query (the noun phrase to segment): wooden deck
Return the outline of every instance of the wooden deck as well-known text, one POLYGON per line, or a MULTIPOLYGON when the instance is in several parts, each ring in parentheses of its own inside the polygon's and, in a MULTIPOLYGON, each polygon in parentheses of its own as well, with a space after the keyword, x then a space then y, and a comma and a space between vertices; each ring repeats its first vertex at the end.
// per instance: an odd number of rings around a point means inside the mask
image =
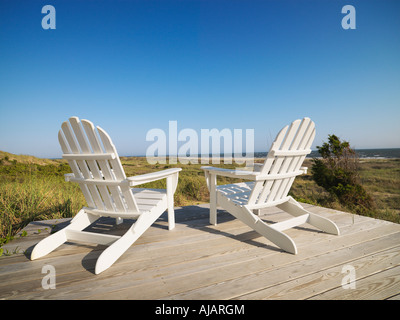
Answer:
MULTIPOLYGON (((35 261, 29 261, 30 252, 35 244, 47 235, 55 221, 33 222, 26 228, 28 236, 18 237, 2 248, 13 255, 0 257, 0 299, 206 299, 366 299, 400 299, 400 225, 324 208, 305 205, 311 211, 330 218, 339 226, 342 234, 338 236, 322 233, 306 225, 286 231, 296 242, 300 253, 294 255, 283 252, 270 242, 225 212, 219 211, 219 225, 213 226, 208 225, 208 206, 202 205, 176 208, 176 229, 167 231, 166 213, 109 269, 98 275, 94 274, 95 261, 104 247, 71 244, 67 243, 45 257, 35 261), (56 289, 42 289, 42 279, 47 275, 41 271, 44 265, 54 266, 56 273, 56 289), (344 271, 345 265, 355 269, 356 289, 344 289, 341 284, 344 277, 350 275, 344 271)), ((122 234, 127 227, 125 223, 117 226, 113 225, 113 220, 105 219, 93 226, 102 233, 105 229, 114 234, 122 234)), ((275 207, 262 212, 262 218, 268 221, 280 221, 288 216, 275 207)), ((57 221, 60 227, 69 221, 57 221)))

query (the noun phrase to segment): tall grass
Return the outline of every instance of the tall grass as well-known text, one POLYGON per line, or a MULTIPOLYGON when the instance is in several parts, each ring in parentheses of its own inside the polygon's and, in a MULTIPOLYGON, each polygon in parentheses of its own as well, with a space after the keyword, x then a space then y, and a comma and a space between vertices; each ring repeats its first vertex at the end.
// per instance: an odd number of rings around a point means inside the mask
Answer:
POLYGON ((74 184, 69 184, 64 182, 63 175, 69 169, 63 164, 56 164, 44 165, 19 163, 14 160, 10 163, 4 161, 0 167, 0 240, 0 244, 5 242, 18 232, 30 222, 36 220, 55 219, 68 217, 72 217, 84 204, 85 200, 78 186, 74 184))
POLYGON ((79 189, 76 185, 66 184, 57 177, 38 177, 32 176, 24 179, 20 178, 19 181, 8 181, 0 184, 0 210, 1 214, 0 223, 0 238, 6 238, 12 236, 25 226, 31 221, 71 217, 81 208, 85 201, 79 189))

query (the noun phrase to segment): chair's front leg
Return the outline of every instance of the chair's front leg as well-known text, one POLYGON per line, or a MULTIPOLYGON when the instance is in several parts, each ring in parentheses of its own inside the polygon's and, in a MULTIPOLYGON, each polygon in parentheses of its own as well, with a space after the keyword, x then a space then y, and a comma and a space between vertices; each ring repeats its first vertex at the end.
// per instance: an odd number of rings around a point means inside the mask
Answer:
POLYGON ((168 229, 170 230, 174 229, 175 225, 174 204, 174 190, 175 192, 174 183, 174 179, 176 180, 177 179, 176 175, 173 175, 166 178, 166 185, 167 199, 168 219, 168 229))
POLYGON ((209 179, 210 199, 210 224, 215 225, 217 224, 217 189, 216 191, 217 183, 217 176, 214 174, 210 172, 209 175, 209 179))

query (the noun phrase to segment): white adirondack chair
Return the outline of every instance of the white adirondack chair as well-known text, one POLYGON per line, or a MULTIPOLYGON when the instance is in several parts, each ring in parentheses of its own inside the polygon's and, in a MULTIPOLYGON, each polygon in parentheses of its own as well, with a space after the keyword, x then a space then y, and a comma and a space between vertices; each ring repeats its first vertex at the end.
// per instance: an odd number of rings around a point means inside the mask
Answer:
POLYGON ((67 159, 73 173, 65 175, 66 181, 75 182, 79 184, 87 202, 88 206, 81 209, 68 226, 40 241, 34 248, 31 255, 32 260, 36 259, 48 254, 66 241, 92 243, 109 246, 101 253, 96 263, 95 272, 97 275, 111 266, 161 215, 164 211, 168 209, 168 221, 170 230, 175 227, 174 212, 174 201, 173 197, 177 186, 180 168, 173 168, 127 178, 125 174, 115 147, 107 133, 99 127, 95 128, 92 122, 75 117, 71 117, 68 121, 64 122, 58 135, 64 159, 67 159), (125 218, 137 219, 123 236, 118 236, 82 231, 84 229, 102 216, 116 218, 119 224, 125 218), (166 178, 166 190, 158 189, 130 188, 138 185, 166 178))
POLYGON ((283 231, 293 227, 308 223, 328 233, 339 235, 339 230, 335 223, 328 219, 307 211, 298 202, 288 195, 290 189, 296 176, 305 173, 307 168, 301 167, 306 156, 311 152, 310 148, 315 136, 315 124, 308 118, 297 120, 282 129, 277 136, 263 164, 256 171, 232 170, 205 166, 201 168, 205 171, 207 183, 210 193, 210 224, 217 225, 217 205, 221 207, 284 250, 297 255, 297 249, 293 240, 287 235, 283 231), (295 217, 281 222, 270 224, 265 223, 254 211, 272 206, 276 206, 295 217), (238 178, 253 181, 217 186, 217 175, 228 177, 238 178))

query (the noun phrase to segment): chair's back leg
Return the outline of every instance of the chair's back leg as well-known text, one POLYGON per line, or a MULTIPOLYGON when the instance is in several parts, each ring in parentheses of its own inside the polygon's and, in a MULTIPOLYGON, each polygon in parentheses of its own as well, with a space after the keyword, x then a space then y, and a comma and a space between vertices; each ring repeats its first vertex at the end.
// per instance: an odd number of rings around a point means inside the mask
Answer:
POLYGON ((82 208, 72 220, 70 224, 66 227, 47 237, 39 242, 34 248, 31 254, 31 260, 35 260, 48 254, 57 248, 65 242, 68 241, 67 230, 82 230, 88 226, 99 218, 98 216, 94 216, 85 212, 82 208))
POLYGON ((278 246, 285 251, 293 254, 297 254, 297 249, 295 244, 293 240, 288 236, 284 233, 280 231, 275 229, 268 225, 260 219, 256 223, 254 227, 254 230, 278 246))
POLYGON ((124 235, 119 239, 113 243, 103 251, 97 260, 95 268, 95 274, 98 274, 109 268, 145 231, 157 220, 162 213, 160 210, 153 210, 153 211, 142 213, 136 221, 124 235))
POLYGON ((140 237, 142 233, 134 233, 129 231, 120 238, 104 250, 99 257, 96 262, 95 270, 95 274, 98 274, 104 271, 110 267, 128 248, 140 237))
POLYGON ((290 197, 288 201, 284 203, 277 206, 277 207, 294 216, 299 216, 305 214, 309 214, 309 217, 306 223, 310 224, 327 233, 338 235, 340 234, 340 231, 336 224, 330 220, 326 218, 313 213, 303 208, 297 201, 290 197))
POLYGON ((237 216, 238 218, 260 234, 278 246, 285 251, 293 254, 297 254, 297 248, 293 240, 288 236, 284 233, 280 231, 275 229, 267 224, 258 217, 253 214, 249 209, 244 206, 241 209, 244 215, 241 214, 237 216), (247 216, 245 220, 245 216, 247 216))

